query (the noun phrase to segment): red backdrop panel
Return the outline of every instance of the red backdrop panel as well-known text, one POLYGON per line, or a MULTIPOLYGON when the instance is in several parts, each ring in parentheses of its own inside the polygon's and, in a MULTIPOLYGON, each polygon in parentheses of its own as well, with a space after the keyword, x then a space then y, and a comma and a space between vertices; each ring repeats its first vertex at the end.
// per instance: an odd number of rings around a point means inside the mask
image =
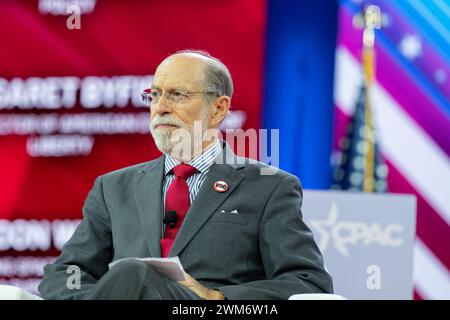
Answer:
MULTIPOLYGON (((66 24, 68 16, 55 14, 61 1, 2 0, 0 4, 0 31, 2 44, 0 55, 0 219, 11 222, 20 219, 52 220, 57 219, 80 219, 83 202, 96 176, 126 166, 156 158, 159 154, 149 133, 139 132, 110 134, 70 132, 74 135, 90 137, 93 143, 91 150, 84 155, 54 156, 32 156, 27 148, 30 138, 43 136, 40 132, 20 133, 18 128, 26 122, 25 117, 13 123, 11 116, 37 116, 51 115, 59 122, 64 115, 109 113, 126 114, 143 114, 147 109, 133 105, 131 96, 123 107, 115 101, 95 108, 87 108, 81 101, 82 82, 88 77, 106 80, 126 76, 137 78, 153 74, 160 61, 169 54, 182 49, 192 48, 205 50, 219 58, 230 68, 235 83, 235 95, 232 102, 233 111, 246 116, 241 128, 259 128, 262 87, 264 36, 266 21, 266 2, 261 0, 129 1, 91 1, 95 6, 92 12, 81 14, 80 29, 70 30, 66 24), (44 83, 49 77, 55 77, 56 87, 46 86, 60 100, 63 95, 61 84, 65 77, 76 77, 77 86, 73 104, 51 108, 32 99, 40 94, 30 79, 35 78, 44 83), (26 97, 28 104, 20 98, 26 97)), ((55 249, 31 251, 27 249, 20 252, 4 241, 13 243, 14 229, 4 223, 0 228, 0 257, 27 255, 54 255, 58 253, 55 249)), ((119 81, 107 88, 116 95, 120 94, 121 86, 119 81)), ((47 135, 63 136, 67 134, 55 131, 47 135)), ((9 278, 0 273, 0 280, 9 278)), ((135 89, 130 95, 139 94, 135 89)), ((34 125, 42 121, 34 119, 34 125)))

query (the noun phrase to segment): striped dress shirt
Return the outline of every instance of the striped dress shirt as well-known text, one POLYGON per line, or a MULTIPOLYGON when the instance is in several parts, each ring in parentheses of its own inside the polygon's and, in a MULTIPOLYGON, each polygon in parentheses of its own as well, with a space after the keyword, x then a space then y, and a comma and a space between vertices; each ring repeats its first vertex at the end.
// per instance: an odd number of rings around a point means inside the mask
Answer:
MULTIPOLYGON (((191 176, 186 180, 189 188, 190 200, 190 204, 192 204, 200 189, 215 159, 222 151, 222 147, 218 138, 215 143, 210 147, 202 153, 193 158, 192 160, 186 163, 196 168, 197 172, 191 176)), ((173 167, 182 163, 167 154, 165 156, 165 163, 163 187, 164 202, 164 209, 165 207, 166 193, 171 183, 175 177, 172 171, 173 167)))

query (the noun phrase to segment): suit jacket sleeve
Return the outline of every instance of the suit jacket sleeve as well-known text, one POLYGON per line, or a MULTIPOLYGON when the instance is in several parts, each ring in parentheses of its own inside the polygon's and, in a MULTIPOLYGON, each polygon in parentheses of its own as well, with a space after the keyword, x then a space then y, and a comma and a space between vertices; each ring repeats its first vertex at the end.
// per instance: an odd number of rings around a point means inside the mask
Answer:
POLYGON ((313 238, 312 233, 302 220, 301 206, 302 202, 302 190, 297 177, 290 175, 284 178, 273 191, 267 202, 260 222, 259 249, 267 280, 260 280, 237 285, 226 286, 217 288, 223 292, 228 299, 288 299, 290 295, 302 293, 331 293, 333 289, 331 277, 324 268, 322 256, 313 238))
POLYGON ((74 234, 71 238, 64 246, 61 254, 57 260, 52 264, 44 267, 44 277, 39 286, 39 290, 43 298, 48 299, 77 299, 82 298, 89 288, 93 286, 107 270, 108 264, 111 260, 113 251, 112 246, 111 226, 107 210, 104 199, 102 187, 102 178, 98 177, 85 202, 83 209, 83 219, 77 228, 74 234), (76 277, 77 273, 70 269, 68 274, 68 267, 73 265, 79 267, 80 273, 80 288, 73 288, 77 283, 76 277), (73 285, 68 287, 67 283, 73 285))

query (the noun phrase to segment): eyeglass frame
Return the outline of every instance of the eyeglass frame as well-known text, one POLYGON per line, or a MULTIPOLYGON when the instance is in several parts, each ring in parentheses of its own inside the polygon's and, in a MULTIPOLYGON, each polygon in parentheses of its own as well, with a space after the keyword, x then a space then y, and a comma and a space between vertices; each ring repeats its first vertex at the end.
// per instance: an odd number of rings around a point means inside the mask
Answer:
POLYGON ((167 101, 170 103, 183 103, 186 101, 176 101, 173 97, 167 96, 171 94, 177 93, 181 94, 183 96, 183 100, 188 98, 192 95, 199 94, 216 94, 218 97, 219 95, 217 92, 213 91, 186 91, 174 89, 164 92, 161 91, 161 93, 159 97, 157 102, 153 102, 154 100, 151 96, 152 91, 159 91, 161 90, 148 88, 143 90, 140 95, 141 95, 141 100, 144 104, 145 105, 150 107, 152 105, 158 103, 163 96, 166 96, 167 101), (146 102, 149 98, 151 102, 146 102))

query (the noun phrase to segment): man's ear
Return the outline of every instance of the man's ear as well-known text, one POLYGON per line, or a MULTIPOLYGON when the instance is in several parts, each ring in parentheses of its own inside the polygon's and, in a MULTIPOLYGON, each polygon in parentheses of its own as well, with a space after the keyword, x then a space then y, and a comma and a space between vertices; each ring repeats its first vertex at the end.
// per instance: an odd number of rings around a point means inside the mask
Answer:
POLYGON ((230 104, 230 98, 227 96, 219 96, 213 103, 211 107, 211 116, 210 114, 211 127, 218 127, 225 117, 229 114, 230 104))

